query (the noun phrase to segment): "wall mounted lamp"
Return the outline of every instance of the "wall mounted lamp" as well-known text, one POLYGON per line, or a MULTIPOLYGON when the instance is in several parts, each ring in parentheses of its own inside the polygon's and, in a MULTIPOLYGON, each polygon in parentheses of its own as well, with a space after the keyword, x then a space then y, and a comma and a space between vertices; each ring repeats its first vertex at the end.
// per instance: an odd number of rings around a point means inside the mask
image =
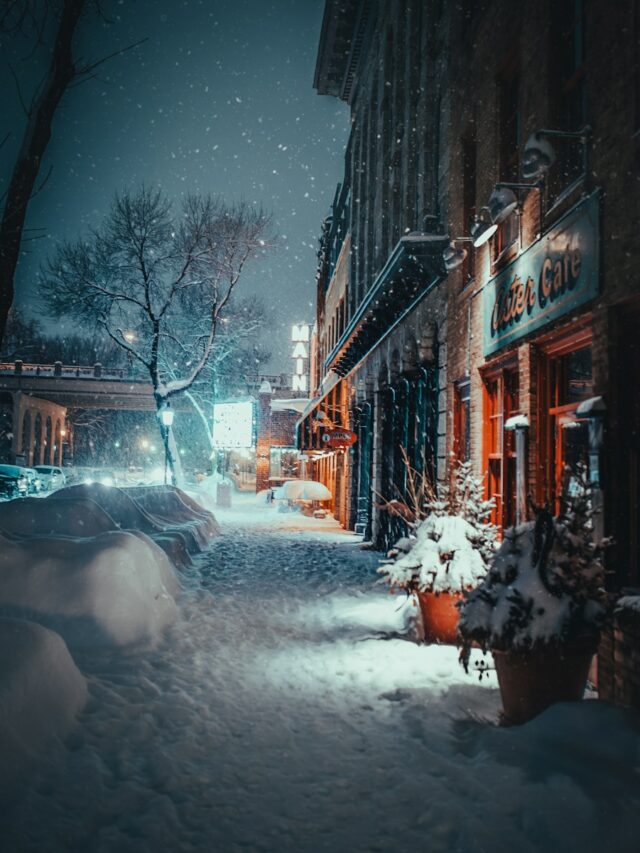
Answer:
POLYGON ((480 209, 476 215, 470 229, 470 238, 474 248, 478 248, 486 243, 496 231, 499 226, 493 222, 488 206, 480 209))
POLYGON ((452 271, 461 265, 464 261, 468 254, 465 248, 457 244, 472 242, 470 237, 458 237, 451 240, 448 246, 443 252, 442 257, 446 271, 452 271))
POLYGON ((535 183, 499 182, 495 185, 488 203, 488 207, 493 223, 499 225, 503 222, 515 211, 519 208, 520 202, 517 193, 522 191, 537 190, 539 195, 540 213, 540 222, 542 222, 542 191, 543 183, 539 181, 535 183))
POLYGON ((582 149, 582 162, 583 174, 586 174, 588 166, 588 140, 591 134, 591 129, 588 125, 575 132, 550 129, 541 129, 533 133, 528 139, 525 145, 522 161, 522 174, 525 179, 538 180, 546 174, 555 161, 556 157, 555 151, 548 138, 558 138, 578 141, 582 149))

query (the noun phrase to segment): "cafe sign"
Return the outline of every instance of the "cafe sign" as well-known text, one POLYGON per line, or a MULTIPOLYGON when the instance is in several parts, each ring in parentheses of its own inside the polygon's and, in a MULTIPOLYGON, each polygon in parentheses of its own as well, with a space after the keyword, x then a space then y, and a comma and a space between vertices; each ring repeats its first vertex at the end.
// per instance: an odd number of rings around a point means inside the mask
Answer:
POLYGON ((484 355, 487 356, 574 310, 595 297, 599 290, 599 195, 595 193, 574 207, 551 229, 496 276, 488 282, 483 291, 484 355))

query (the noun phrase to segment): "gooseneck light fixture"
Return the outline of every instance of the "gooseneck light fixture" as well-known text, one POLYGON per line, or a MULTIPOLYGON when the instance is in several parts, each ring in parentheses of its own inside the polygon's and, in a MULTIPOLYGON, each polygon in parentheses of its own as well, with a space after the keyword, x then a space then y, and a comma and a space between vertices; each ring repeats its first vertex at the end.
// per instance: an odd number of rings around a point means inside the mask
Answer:
POLYGON ((476 215, 470 229, 470 237, 473 244, 474 248, 478 248, 486 243, 493 235, 499 226, 493 222, 488 206, 480 209, 476 215))
POLYGON ((458 237, 451 240, 448 246, 443 252, 442 256, 445 268, 448 272, 457 268, 463 263, 467 256, 467 250, 458 244, 471 242, 471 238, 467 237, 458 237))
POLYGON ((539 195, 540 209, 540 222, 542 222, 542 181, 535 183, 498 182, 495 186, 488 203, 488 208, 493 222, 498 225, 505 221, 512 213, 518 209, 520 203, 517 193, 522 191, 537 190, 539 195))
POLYGON ((583 175, 587 173, 588 165, 588 142, 591 132, 590 126, 585 126, 581 130, 572 132, 552 129, 541 129, 533 133, 528 139, 525 145, 522 161, 522 174, 525 179, 540 180, 549 170, 556 158, 555 151, 548 138, 557 138, 576 141, 581 145, 582 153, 582 165, 583 175))

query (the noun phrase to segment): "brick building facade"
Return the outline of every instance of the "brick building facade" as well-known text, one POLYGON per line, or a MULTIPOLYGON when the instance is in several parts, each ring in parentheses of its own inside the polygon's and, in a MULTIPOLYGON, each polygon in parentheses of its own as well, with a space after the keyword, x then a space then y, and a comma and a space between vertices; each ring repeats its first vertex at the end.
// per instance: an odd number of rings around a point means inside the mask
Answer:
MULTIPOLYGON (((640 486, 640 407, 632 386, 640 374, 640 295, 636 223, 640 222, 639 4, 536 0, 517 9, 503 0, 455 9, 449 23, 451 56, 449 96, 459 107, 451 113, 448 227, 451 237, 469 235, 468 219, 488 204, 499 182, 534 185, 511 188, 518 207, 498 225, 497 232, 449 274, 449 399, 448 448, 456 457, 470 458, 487 479, 487 493, 496 497, 496 522, 505 527, 528 515, 527 497, 556 507, 567 482, 567 466, 587 463, 591 479, 600 485, 600 530, 615 539, 608 560, 614 587, 640 586, 639 490, 640 486), (518 414, 529 423, 518 452, 515 434, 504 427, 518 414), (533 148, 548 153, 553 147, 553 163, 536 172, 533 148), (529 281, 532 303, 526 305, 529 281)), ((606 697, 639 695, 640 669, 630 667, 621 682, 615 675, 638 638, 637 622, 631 613, 622 618, 600 652, 601 692, 606 697), (638 683, 630 688, 631 672, 638 683)))
MULTIPOLYGON (((583 461, 599 487, 599 528, 616 541, 608 556, 612 588, 640 587, 640 394, 640 276, 637 269, 640 208, 640 3, 636 0, 534 0, 516 7, 508 0, 444 3, 439 0, 326 0, 314 85, 319 93, 341 98, 350 104, 352 127, 345 157, 345 173, 323 232, 320 256, 314 399, 299 423, 300 447, 315 460, 313 470, 335 488, 337 514, 344 526, 364 532, 383 547, 398 531, 377 505, 404 492, 404 476, 398 450, 403 445, 418 468, 422 459, 435 480, 450 476, 452 459, 470 459, 496 503, 495 520, 504 528, 529 515, 529 499, 557 506, 562 490, 569 487, 567 467, 583 461), (355 430, 359 439, 349 450, 325 452, 322 433, 334 424, 355 430)), ((638 618, 626 612, 603 642, 599 661, 601 695, 637 703, 640 692, 640 668, 629 663, 637 652, 638 618)))
POLYGON ((407 480, 400 449, 405 448, 416 468, 426 466, 432 476, 445 476, 446 348, 447 313, 441 253, 445 243, 439 226, 445 186, 434 141, 444 137, 443 111, 439 108, 446 65, 446 45, 430 18, 430 4, 350 2, 326 2, 314 84, 319 93, 341 98, 350 105, 352 128, 345 156, 345 172, 323 233, 318 281, 317 376, 316 398, 301 421, 300 446, 312 459, 312 470, 334 490, 336 513, 342 522, 384 546, 399 533, 393 517, 380 510, 380 504, 402 495, 407 480), (359 440, 348 450, 327 451, 322 440, 326 426, 341 426, 356 431, 359 440))

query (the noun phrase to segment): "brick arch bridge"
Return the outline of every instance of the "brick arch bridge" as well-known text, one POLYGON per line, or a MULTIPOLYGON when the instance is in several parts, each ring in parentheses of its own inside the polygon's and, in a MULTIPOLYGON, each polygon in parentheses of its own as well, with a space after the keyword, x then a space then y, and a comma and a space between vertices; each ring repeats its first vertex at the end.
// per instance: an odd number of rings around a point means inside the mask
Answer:
MULTIPOLYGON (((99 409, 127 411, 155 411, 155 404, 151 383, 132 376, 130 368, 120 369, 105 368, 99 363, 91 366, 63 365, 60 361, 53 364, 34 364, 17 360, 13 362, 0 363, 0 404, 5 410, 10 407, 12 412, 12 435, 10 452, 11 460, 28 466, 42 464, 61 464, 64 445, 72 440, 66 414, 69 409, 99 409)), ((288 379, 285 375, 275 376, 246 376, 246 393, 253 393, 265 378, 276 389, 287 386, 288 379)), ((172 406, 178 411, 189 411, 189 404, 184 397, 178 396, 172 400, 172 406)))

